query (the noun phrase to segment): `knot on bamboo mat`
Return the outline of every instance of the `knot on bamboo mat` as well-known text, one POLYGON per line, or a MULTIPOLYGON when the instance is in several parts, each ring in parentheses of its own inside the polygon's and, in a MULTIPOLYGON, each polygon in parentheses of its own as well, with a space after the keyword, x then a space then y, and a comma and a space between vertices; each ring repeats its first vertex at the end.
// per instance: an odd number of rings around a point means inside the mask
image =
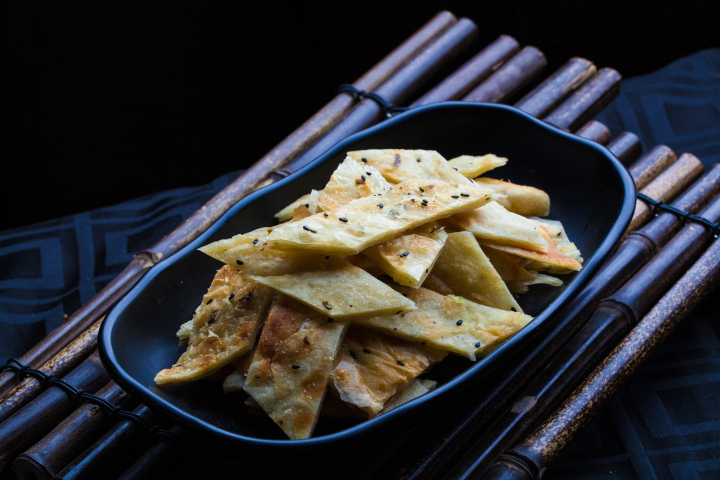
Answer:
POLYGON ((24 377, 29 376, 38 380, 43 388, 53 386, 61 389, 76 402, 81 401, 86 401, 100 407, 110 414, 113 420, 118 419, 127 420, 144 430, 154 437, 162 439, 176 440, 179 435, 161 428, 134 412, 125 410, 113 404, 104 398, 93 395, 66 382, 54 376, 32 368, 24 364, 15 358, 9 358, 5 365, 0 366, 0 374, 6 371, 12 371, 18 375, 24 377))
POLYGON ((381 108, 384 114, 388 117, 390 117, 397 113, 401 113, 408 110, 408 107, 399 107, 387 101, 379 95, 374 93, 361 90, 350 84, 343 84, 338 87, 338 93, 348 93, 357 99, 364 98, 368 98, 376 102, 381 108))
POLYGON ((704 217, 692 214, 690 212, 684 211, 670 205, 666 204, 661 201, 655 200, 645 194, 637 192, 637 198, 645 202, 653 208, 653 215, 657 216, 659 211, 666 211, 676 215, 683 220, 683 225, 690 221, 692 221, 704 225, 710 229, 710 233, 714 238, 718 238, 720 235, 720 223, 715 223, 704 217))

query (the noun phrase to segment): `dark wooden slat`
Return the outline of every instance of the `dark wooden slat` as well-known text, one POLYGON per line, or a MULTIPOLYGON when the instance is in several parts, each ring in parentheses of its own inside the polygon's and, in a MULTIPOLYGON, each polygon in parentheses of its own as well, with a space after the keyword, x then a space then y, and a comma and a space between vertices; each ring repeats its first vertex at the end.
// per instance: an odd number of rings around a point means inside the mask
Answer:
POLYGON ((614 70, 609 68, 602 68, 592 78, 585 83, 555 110, 543 119, 550 124, 572 132, 594 117, 619 94, 621 75, 614 70))
POLYGON ((662 145, 658 145, 653 148, 634 163, 628 169, 635 182, 637 190, 640 191, 662 172, 678 159, 675 154, 669 147, 662 145))
POLYGON ((547 62, 542 52, 535 47, 527 46, 508 61, 484 82, 473 90, 462 99, 465 101, 498 103, 511 96, 519 90, 537 75, 546 66, 547 62))
POLYGON ((506 35, 502 35, 490 45, 477 54, 456 71, 449 76, 436 86, 410 105, 411 108, 440 102, 460 99, 502 65, 510 58, 519 51, 520 46, 514 38, 506 35))
MULTIPOLYGON (((534 381, 520 394, 521 400, 495 422, 490 430, 476 442, 445 478, 449 480, 480 476, 501 453, 510 448, 527 435, 543 418, 554 410, 608 354, 666 292, 698 258, 711 242, 712 238, 701 228, 686 226, 646 265, 632 279, 613 295, 602 301, 588 322, 536 377, 534 381)), ((720 197, 716 198, 700 215, 715 221, 720 220, 720 197)))
POLYGON ((514 106, 533 116, 541 118, 548 114, 598 70, 593 63, 585 59, 576 57, 571 59, 552 75, 542 82, 534 89, 517 102, 514 106))
MULTIPOLYGON (((63 391, 58 387, 51 387, 13 415, 3 421, 0 425, 0 473, 8 467, 19 453, 31 446, 55 427, 59 422, 70 414, 76 407, 73 400, 63 391)), ((63 380, 77 388, 93 392, 99 389, 110 380, 104 369, 97 353, 94 353, 76 368, 65 376, 63 380)))
MULTIPOLYGON (((49 480, 65 467, 69 462, 80 454, 113 425, 114 419, 110 413, 95 405, 87 403, 82 405, 43 438, 28 450, 18 456, 13 465, 16 476, 20 478, 31 478, 41 480, 49 480)), ((138 403, 118 386, 114 382, 110 383, 97 392, 96 395, 125 410, 135 408, 138 403)))
POLYGON ((642 152, 642 144, 638 136, 633 133, 625 131, 621 133, 618 137, 608 144, 608 148, 618 159, 622 164, 627 166, 638 158, 642 152))
MULTIPOLYGON (((705 253, 681 279, 670 290, 630 333, 547 421, 529 437, 493 464, 483 478, 487 479, 520 480, 540 479, 540 475, 582 428, 586 426, 634 372, 672 331, 720 282, 720 240, 716 240, 705 253)), ((698 231, 706 227, 695 226, 698 231)))
POLYGON ((603 145, 607 145, 611 138, 611 132, 606 126, 599 122, 594 120, 591 120, 580 128, 575 134, 579 136, 596 142, 603 145))

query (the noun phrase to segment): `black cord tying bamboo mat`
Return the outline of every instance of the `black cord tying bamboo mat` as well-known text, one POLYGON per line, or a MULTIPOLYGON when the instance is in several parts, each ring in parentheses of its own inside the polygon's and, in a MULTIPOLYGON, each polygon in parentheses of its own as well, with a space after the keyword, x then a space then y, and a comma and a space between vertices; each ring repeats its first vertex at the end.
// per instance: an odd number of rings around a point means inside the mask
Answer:
MULTIPOLYGON (((652 358, 546 474, 545 478, 595 478, 612 473, 613 478, 718 478, 720 472, 720 298, 711 296, 652 358)), ((232 173, 204 186, 161 193, 116 206, 0 233, 0 332, 0 360, 19 355, 63 321, 63 313, 71 314, 123 268, 134 252, 158 240, 237 175, 232 173)), ((625 130, 637 133, 647 148, 664 143, 679 152, 693 152, 707 165, 720 161, 720 49, 696 53, 648 76, 624 81, 621 95, 598 118, 616 134, 625 130)), ((417 431, 388 433, 388 443, 368 452, 374 458, 355 461, 353 471, 341 470, 343 478, 390 478, 396 471, 369 471, 373 466, 388 464, 399 466, 410 460, 416 435, 432 435, 432 425, 419 425, 417 431)), ((461 408, 429 420, 438 422, 462 413, 461 408)), ((212 474, 223 476, 221 467, 215 467, 212 474)))

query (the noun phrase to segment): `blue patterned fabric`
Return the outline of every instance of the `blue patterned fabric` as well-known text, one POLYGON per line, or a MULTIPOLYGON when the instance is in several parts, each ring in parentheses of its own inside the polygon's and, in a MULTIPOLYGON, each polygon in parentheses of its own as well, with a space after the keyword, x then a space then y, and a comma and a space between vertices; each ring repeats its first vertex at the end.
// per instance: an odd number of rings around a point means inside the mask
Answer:
MULTIPOLYGON (((546 479, 720 479, 720 295, 712 295, 642 367, 588 428, 584 430, 546 474, 546 479)), ((125 267, 133 254, 160 239, 238 175, 233 172, 205 186, 168 191, 99 210, 0 233, 0 359, 21 355, 95 294, 125 267)), ((708 50, 686 57, 654 73, 624 81, 622 94, 598 117, 615 135, 627 129, 640 135, 646 151, 656 144, 666 144, 679 153, 692 151, 708 166, 720 161, 720 50, 708 50)))

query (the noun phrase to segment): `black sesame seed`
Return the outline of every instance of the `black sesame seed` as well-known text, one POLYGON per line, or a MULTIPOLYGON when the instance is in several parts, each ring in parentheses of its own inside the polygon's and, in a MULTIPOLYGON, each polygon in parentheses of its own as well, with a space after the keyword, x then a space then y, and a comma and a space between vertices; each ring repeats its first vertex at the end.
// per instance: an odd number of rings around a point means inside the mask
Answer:
POLYGON ((328 214, 326 213, 323 214, 325 215, 323 216, 328 217, 328 214))
POLYGON ((239 259, 237 259, 236 262, 239 265, 243 265, 243 261, 239 259))
POLYGON ((455 198, 457 198, 455 199, 459 198, 459 195, 453 195, 450 197, 455 198))
POLYGON ((458 171, 458 169, 454 167, 452 168, 456 171, 458 171))
POLYGON ((366 179, 367 178, 363 175, 361 175, 361 178, 364 182, 366 179))
POLYGON ((313 230, 306 226, 303 226, 303 229, 307 231, 309 231, 313 233, 318 233, 314 230, 313 230))
POLYGON ((470 197, 470 195, 465 193, 461 193, 460 195, 464 197, 470 197))
POLYGON ((212 298, 210 299, 206 302, 206 305, 210 305, 208 304, 212 303, 213 299, 212 298))
POLYGON ((366 172, 367 175, 370 176, 373 174, 370 172, 366 172))
POLYGON ((383 203, 379 204, 378 205, 379 208, 383 208, 385 206, 382 204, 383 203))
POLYGON ((258 375, 254 375, 256 376, 254 377, 259 379, 261 377, 258 375))
POLYGON ((475 345, 476 348, 480 348, 481 344, 481 342, 477 342, 475 345))
POLYGON ((424 187, 419 187, 420 191, 422 192, 426 191, 422 188, 424 187))
POLYGON ((456 325, 460 326, 458 325, 462 325, 463 321, 462 319, 461 319, 457 321, 456 324, 456 325))
POLYGON ((348 219, 346 218, 341 218, 343 217, 339 218, 339 220, 345 223, 349 222, 348 221, 348 219))
POLYGON ((354 351, 350 350, 349 353, 352 358, 357 358, 357 354, 354 351))
POLYGON ((308 208, 309 208, 309 204, 305 204, 305 207, 308 208))
POLYGON ((298 365, 292 365, 292 369, 298 369, 301 367, 298 365))
POLYGON ((371 354, 371 351, 365 348, 363 348, 363 352, 370 354, 371 354))
POLYGON ((325 259, 328 260, 329 258, 329 256, 326 256, 325 259))
POLYGON ((403 362, 399 360, 398 359, 397 363, 402 366, 406 365, 403 363, 405 362, 403 362))
POLYGON ((409 296, 406 294, 402 294, 403 296, 407 298, 409 296))
POLYGON ((417 162, 421 162, 421 159, 419 158, 417 158, 417 162))
POLYGON ((326 309, 332 309, 332 307, 327 301, 323 301, 322 304, 326 309))
POLYGON ((409 252, 407 251, 403 253, 398 255, 400 257, 405 257, 409 255, 409 252))
POLYGON ((258 239, 255 239, 253 242, 254 245, 257 245, 259 241, 258 239))
POLYGON ((215 322, 217 313, 215 312, 213 312, 207 323, 210 325, 214 323, 215 322))
POLYGON ((413 199, 410 200, 414 203, 415 201, 414 197, 413 199))
POLYGON ((514 308, 516 307, 511 307, 511 309, 513 312, 517 312, 518 311, 514 308))
POLYGON ((304 337, 303 342, 304 344, 308 344, 308 346, 310 342, 309 341, 308 337, 306 337, 308 336, 304 337))
POLYGON ((230 300, 234 298, 235 294, 234 291, 233 294, 232 292, 228 298, 228 300, 230 300))
POLYGON ((366 158, 362 158, 362 162, 367 163, 367 159, 366 158))

